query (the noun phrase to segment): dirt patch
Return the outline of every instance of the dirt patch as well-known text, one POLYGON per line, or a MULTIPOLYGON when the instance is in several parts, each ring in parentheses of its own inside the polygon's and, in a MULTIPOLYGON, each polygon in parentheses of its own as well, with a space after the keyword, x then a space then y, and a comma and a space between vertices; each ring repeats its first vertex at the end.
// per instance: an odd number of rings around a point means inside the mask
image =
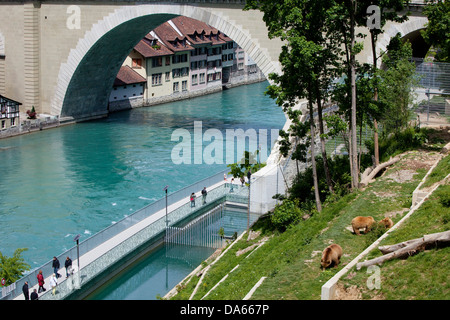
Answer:
POLYGON ((340 283, 337 283, 336 287, 335 296, 335 300, 362 300, 362 294, 361 292, 356 285, 354 285, 347 287, 340 283))
POLYGON ((384 217, 393 218, 394 218, 398 215, 402 216, 405 212, 409 211, 409 208, 403 208, 403 209, 398 211, 394 211, 388 212, 384 214, 384 217))
MULTIPOLYGON (((353 285, 346 287, 341 283, 338 282, 336 285, 335 298, 335 300, 362 300, 362 296, 363 292, 355 285, 353 285)), ((370 300, 385 300, 385 299, 381 293, 377 293, 372 296, 370 300)))
POLYGON ((398 183, 403 183, 412 180, 415 174, 417 174, 415 170, 411 170, 407 169, 405 170, 395 170, 386 175, 385 178, 388 179, 392 180, 398 183))

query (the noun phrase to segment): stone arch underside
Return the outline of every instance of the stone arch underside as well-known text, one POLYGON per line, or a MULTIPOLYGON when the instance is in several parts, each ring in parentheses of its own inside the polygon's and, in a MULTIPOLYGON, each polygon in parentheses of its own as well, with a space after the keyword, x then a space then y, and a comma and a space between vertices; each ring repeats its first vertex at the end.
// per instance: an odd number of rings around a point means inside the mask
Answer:
POLYGON ((277 72, 277 67, 266 53, 251 38, 248 32, 235 26, 225 18, 198 7, 180 6, 172 6, 168 9, 160 8, 156 5, 141 5, 129 7, 122 7, 93 26, 78 43, 76 48, 71 50, 66 63, 62 64, 60 69, 56 91, 51 108, 52 114, 79 120, 93 118, 107 114, 108 99, 116 76, 125 58, 137 43, 150 31, 166 21, 180 15, 184 15, 205 22, 227 34, 245 50, 256 62, 266 76, 271 72, 277 72))
MULTIPOLYGON (((386 51, 388 45, 391 39, 399 33, 404 39, 408 39, 412 35, 416 33, 425 28, 428 21, 426 17, 417 17, 413 16, 406 21, 400 24, 396 23, 391 24, 389 27, 385 28, 385 32, 381 35, 380 35, 376 45, 376 50, 377 54, 386 51)), ((372 53, 369 53, 365 62, 372 63, 372 53)), ((382 63, 379 60, 378 63, 382 63)))

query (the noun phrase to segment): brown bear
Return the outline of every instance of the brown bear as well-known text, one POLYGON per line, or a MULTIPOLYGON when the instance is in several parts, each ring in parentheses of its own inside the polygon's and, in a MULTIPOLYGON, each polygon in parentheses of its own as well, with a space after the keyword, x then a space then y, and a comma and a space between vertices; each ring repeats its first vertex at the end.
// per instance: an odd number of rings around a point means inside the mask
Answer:
POLYGON ((393 222, 389 217, 387 217, 379 221, 379 225, 383 226, 387 229, 391 228, 392 227, 394 223, 393 222))
POLYGON ((342 256, 342 248, 337 244, 331 244, 331 245, 324 249, 322 254, 321 263, 322 268, 326 268, 333 264, 335 268, 336 267, 337 267, 340 261, 340 257, 342 256))
POLYGON ((353 232, 358 235, 360 235, 360 233, 359 229, 365 228, 364 234, 365 233, 369 232, 375 221, 372 216, 367 217, 359 216, 353 219, 351 223, 352 224, 353 232))

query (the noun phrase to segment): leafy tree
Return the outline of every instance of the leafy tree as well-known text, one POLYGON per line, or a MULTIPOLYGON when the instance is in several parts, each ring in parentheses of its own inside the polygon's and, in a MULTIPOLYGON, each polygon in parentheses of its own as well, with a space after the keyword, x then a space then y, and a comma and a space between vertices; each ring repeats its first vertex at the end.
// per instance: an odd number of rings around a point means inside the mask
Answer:
POLYGON ((0 278, 4 278, 6 281, 6 285, 9 285, 20 279, 25 271, 30 270, 30 265, 26 263, 21 256, 22 252, 29 250, 26 248, 17 248, 11 258, 4 255, 0 252, 0 278))
MULTIPOLYGON (((359 13, 357 18, 359 26, 368 26, 371 40, 371 46, 373 62, 372 63, 372 75, 376 77, 373 78, 373 93, 374 107, 376 107, 378 100, 378 89, 376 73, 378 56, 376 50, 376 43, 379 35, 383 33, 383 28, 388 21, 403 22, 408 19, 406 14, 401 15, 397 14, 404 9, 405 0, 360 0, 361 5, 359 13), (378 21, 369 21, 374 12, 367 9, 372 5, 376 5, 379 10, 379 16, 377 17, 378 21), (368 22, 378 22, 380 26, 376 26, 368 22)), ((379 118, 374 116, 373 120, 374 134, 374 150, 375 164, 379 165, 378 128, 378 124, 379 118)))
POLYGON ((383 132, 387 135, 391 133, 397 134, 408 126, 411 113, 410 107, 413 102, 413 88, 418 85, 418 79, 415 75, 415 65, 410 60, 412 53, 411 43, 402 41, 399 33, 391 41, 387 48, 388 52, 383 58, 383 62, 386 66, 386 70, 379 70, 379 79, 380 101, 387 105, 386 111, 382 121, 385 130, 383 132))
POLYGON ((441 0, 428 0, 423 12, 427 16, 428 20, 425 30, 421 31, 422 36, 429 45, 433 46, 439 50, 436 56, 436 60, 443 62, 450 62, 450 2, 441 0))
MULTIPOLYGON (((314 151, 315 133, 315 126, 313 108, 313 103, 317 104, 322 155, 327 160, 323 135, 322 105, 328 94, 328 89, 335 74, 338 69, 340 52, 339 43, 335 42, 333 37, 326 37, 328 27, 332 24, 328 10, 334 5, 334 1, 320 0, 305 0, 263 1, 251 0, 247 2, 246 9, 258 9, 264 13, 263 18, 269 30, 269 38, 279 37, 284 43, 279 59, 283 71, 282 75, 272 74, 268 77, 275 83, 269 87, 268 93, 286 111, 291 109, 303 99, 308 99, 310 147, 313 171, 316 171, 314 151)), ((324 164, 327 179, 327 183, 331 192, 333 187, 328 167, 325 159, 324 164)), ((322 210, 320 200, 317 196, 317 203, 318 211, 322 210)), ((291 112, 290 117, 294 123, 297 115, 291 112)), ((295 128, 300 128, 303 134, 304 129, 295 123, 295 128)), ((287 141, 283 146, 285 148, 290 146, 287 141)), ((314 187, 317 191, 317 182, 315 178, 314 187)), ((284 137, 288 138, 285 132, 284 137)))
POLYGON ((234 178, 241 177, 245 176, 250 169, 252 173, 254 173, 266 165, 257 161, 260 150, 257 150, 253 153, 248 151, 244 151, 244 155, 240 162, 235 163, 227 165, 230 169, 229 174, 232 174, 234 178))

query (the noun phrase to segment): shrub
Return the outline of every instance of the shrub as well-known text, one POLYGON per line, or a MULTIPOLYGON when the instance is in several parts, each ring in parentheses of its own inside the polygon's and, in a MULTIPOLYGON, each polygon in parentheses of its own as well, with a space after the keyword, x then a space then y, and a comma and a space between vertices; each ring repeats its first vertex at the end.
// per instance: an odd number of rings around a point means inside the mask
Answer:
POLYGON ((271 222, 275 228, 281 231, 285 231, 289 227, 298 223, 301 219, 302 215, 302 211, 298 208, 297 201, 289 200, 285 200, 282 204, 278 204, 275 208, 273 213, 271 216, 271 222))

